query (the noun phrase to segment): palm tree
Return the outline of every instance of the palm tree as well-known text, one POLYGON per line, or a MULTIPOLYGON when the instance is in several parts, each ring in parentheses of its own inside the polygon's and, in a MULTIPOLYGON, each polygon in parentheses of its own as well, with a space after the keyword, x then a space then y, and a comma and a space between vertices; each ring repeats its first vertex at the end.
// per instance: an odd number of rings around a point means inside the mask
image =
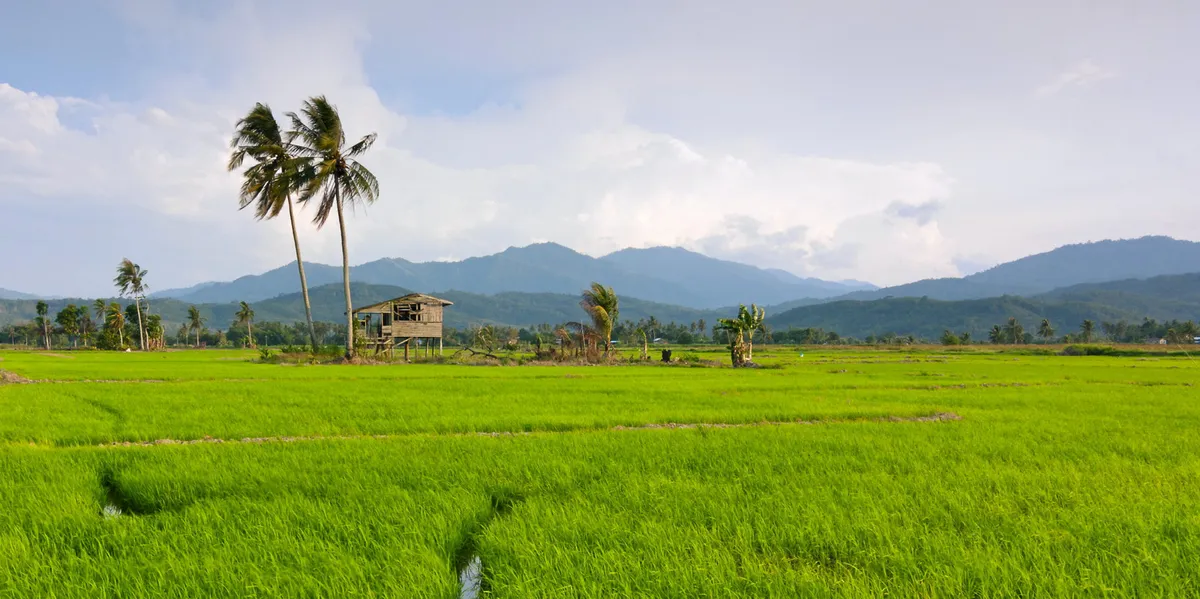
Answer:
POLYGON ((306 202, 319 195, 319 202, 314 222, 320 228, 324 226, 331 213, 336 212, 340 231, 343 263, 343 278, 347 320, 346 339, 346 357, 350 357, 354 350, 354 320, 350 286, 349 263, 344 213, 344 206, 348 204, 352 208, 358 203, 371 204, 378 198, 379 188, 377 178, 356 160, 372 146, 376 138, 374 133, 367 135, 351 146, 346 146, 346 136, 337 110, 323 95, 305 101, 300 114, 288 113, 293 129, 289 134, 295 154, 310 161, 302 171, 298 187, 301 191, 300 201, 306 202))
POLYGON ((1024 331, 1023 327, 1015 317, 1010 317, 1004 331, 1010 343, 1015 344, 1023 343, 1024 338, 1024 331))
POLYGON ((312 351, 316 353, 318 349, 306 277, 297 232, 292 195, 302 179, 301 173, 308 161, 292 155, 291 146, 285 138, 269 106, 258 102, 245 118, 238 121, 236 131, 231 143, 232 151, 227 169, 231 171, 239 169, 247 157, 256 162, 243 172, 244 179, 240 194, 240 209, 254 204, 256 218, 261 220, 275 218, 286 204, 289 217, 312 351))
POLYGON ((611 287, 606 287, 597 282, 593 282, 590 288, 583 292, 580 304, 592 319, 594 329, 602 338, 605 354, 610 353, 612 332, 618 318, 619 311, 618 309, 619 299, 611 287))
POLYGON ((645 328, 647 329, 650 334, 651 339, 649 340, 652 342, 656 339, 657 331, 661 326, 661 322, 657 320, 655 316, 651 315, 646 322, 645 328))
POLYGON ((135 301, 135 308, 137 313, 139 334, 139 344, 142 351, 146 351, 146 333, 141 311, 140 304, 146 290, 144 278, 148 272, 125 257, 118 266, 117 275, 114 279, 114 283, 119 290, 121 297, 132 297, 135 301))
POLYGON ((241 301, 239 310, 235 313, 236 320, 235 325, 244 325, 247 329, 247 336, 249 347, 253 348, 255 346, 252 331, 252 322, 255 314, 250 305, 246 301, 241 301))
POLYGON ((39 300, 36 305, 37 320, 43 339, 43 344, 46 351, 51 349, 50 329, 48 313, 48 305, 43 301, 39 300))
POLYGON ((993 325, 988 335, 989 341, 994 344, 1002 343, 1006 335, 1000 325, 993 325))
POLYGON ((107 307, 107 303, 102 299, 97 299, 92 303, 92 308, 95 314, 95 320, 99 323, 104 323, 107 307))
POLYGON ((1086 343, 1091 341, 1094 333, 1095 326, 1093 321, 1089 320, 1084 320, 1082 323, 1080 328, 1083 340, 1086 343))
POLYGON ((189 329, 195 332, 196 340, 195 347, 199 348, 200 342, 200 334, 204 327, 205 320, 203 319, 199 310, 195 305, 189 307, 187 324, 189 329))
POLYGON ((120 305, 114 301, 106 307, 105 326, 111 334, 113 330, 117 331, 118 337, 118 345, 117 349, 124 349, 124 339, 123 335, 125 326, 125 317, 120 305))
POLYGON ((1049 343, 1055 335, 1055 331, 1051 325, 1050 321, 1044 318, 1041 322, 1038 333, 1046 343, 1049 343))

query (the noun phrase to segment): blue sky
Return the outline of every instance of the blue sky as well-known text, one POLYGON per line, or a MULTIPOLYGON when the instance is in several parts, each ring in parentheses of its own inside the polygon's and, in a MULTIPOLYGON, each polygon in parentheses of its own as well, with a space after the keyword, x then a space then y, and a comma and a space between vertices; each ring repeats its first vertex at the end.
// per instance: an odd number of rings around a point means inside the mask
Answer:
MULTIPOLYGON (((346 1, 336 11, 312 1, 49 1, 6 6, 0 35, 0 287, 45 294, 88 295, 108 292, 114 266, 125 255, 149 269, 157 290, 259 272, 292 259, 285 221, 260 223, 236 208, 237 176, 222 169, 232 124, 257 101, 270 102, 280 117, 310 95, 324 93, 338 105, 351 135, 379 132, 381 141, 364 161, 382 181, 381 201, 348 223, 352 263, 393 256, 416 260, 456 259, 549 239, 597 256, 627 246, 680 245, 712 255, 829 279, 856 278, 885 284, 954 275, 1067 243, 1159 233, 1196 240, 1200 175, 1200 83, 1195 64, 1200 5, 1190 2, 955 2, 943 0, 815 2, 613 1, 607 3, 346 1), (414 218, 415 203, 439 207, 433 218, 414 218)), ((307 260, 340 261, 335 227, 317 231, 305 222, 301 233, 307 260)))

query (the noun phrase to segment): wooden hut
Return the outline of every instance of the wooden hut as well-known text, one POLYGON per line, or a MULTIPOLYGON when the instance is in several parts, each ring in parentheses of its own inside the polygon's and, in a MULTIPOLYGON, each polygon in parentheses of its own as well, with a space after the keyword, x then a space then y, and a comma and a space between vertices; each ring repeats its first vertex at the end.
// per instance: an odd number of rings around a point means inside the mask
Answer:
POLYGON ((444 309, 453 302, 423 294, 415 293, 355 309, 353 313, 358 326, 358 333, 364 336, 367 346, 377 353, 387 353, 392 356, 396 347, 403 344, 405 360, 409 358, 410 347, 417 351, 423 346, 426 356, 432 352, 432 345, 436 341, 439 356, 442 352, 444 309))

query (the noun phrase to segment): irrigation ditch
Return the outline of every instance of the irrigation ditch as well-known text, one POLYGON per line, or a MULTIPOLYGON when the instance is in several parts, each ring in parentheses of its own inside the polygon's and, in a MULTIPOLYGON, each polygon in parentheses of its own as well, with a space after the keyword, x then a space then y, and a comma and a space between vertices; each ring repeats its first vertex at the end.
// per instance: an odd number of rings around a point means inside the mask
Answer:
POLYGON ((479 539, 494 521, 509 514, 514 507, 525 500, 525 495, 507 489, 490 492, 489 509, 470 523, 465 529, 454 555, 454 567, 458 573, 460 586, 459 599, 477 599, 483 592, 488 590, 485 566, 479 554, 479 539))

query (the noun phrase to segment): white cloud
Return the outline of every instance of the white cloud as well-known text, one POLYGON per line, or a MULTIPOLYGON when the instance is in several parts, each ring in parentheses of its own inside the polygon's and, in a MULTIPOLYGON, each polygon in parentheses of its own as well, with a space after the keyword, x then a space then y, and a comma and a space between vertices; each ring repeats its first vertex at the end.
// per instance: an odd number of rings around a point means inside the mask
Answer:
MULTIPOLYGON (((146 228, 158 232, 151 269, 160 288, 260 271, 292 259, 285 221, 261 224, 236 209, 237 177, 223 171, 232 124, 256 101, 268 101, 280 116, 310 94, 325 93, 341 108, 349 135, 381 134, 365 162, 382 180, 383 197, 348 222, 352 262, 392 255, 416 260, 459 258, 550 239, 597 255, 624 246, 674 244, 808 275, 889 283, 957 273, 964 256, 988 264, 1092 237, 1154 233, 1192 235, 1195 210, 1194 91, 1178 78, 1177 45, 1191 42, 1190 30, 1166 28, 1153 10, 1135 24, 1101 11, 1016 3, 984 9, 946 1, 935 16, 888 6, 755 1, 752 9, 720 3, 634 2, 557 4, 533 0, 502 7, 469 2, 354 1, 334 12, 310 0, 211 3, 129 0, 133 26, 95 41, 126 40, 154 60, 119 67, 138 74, 139 87, 65 97, 29 83, 0 86, 0 208, 6 220, 47 223, 63 241, 0 275, 7 286, 60 294, 107 289, 110 254, 133 253, 146 228), (1022 100, 1046 56, 1095 51, 1141 77, 1138 98, 1078 99, 1065 119, 1051 102, 1032 107, 1022 100), (107 215, 103 226, 51 218, 35 211, 107 215), (1129 215, 1130 201, 1148 208, 1129 215), (52 288, 63 281, 88 288, 52 288), (1134 102, 1149 97, 1155 111, 1134 102)), ((1037 89, 1045 97, 1114 77, 1114 73, 1086 60, 1037 89)), ((308 259, 340 261, 335 228, 317 232, 306 224, 300 230, 308 259)), ((75 90, 71 69, 42 69, 60 75, 55 89, 75 90)), ((0 239, 0 254, 22 250, 11 237, 0 239)))
MULTIPOLYGON (((353 216, 348 225, 352 258, 355 263, 388 255, 420 260, 475 255, 548 238, 597 255, 629 246, 683 245, 716 255, 804 273, 897 282, 896 273, 846 263, 830 269, 814 257, 848 243, 875 244, 874 239, 851 239, 842 224, 849 219, 882 212, 898 200, 919 205, 951 199, 952 182, 939 166, 929 163, 878 163, 767 151, 739 152, 718 146, 699 148, 674 135, 652 131, 627 121, 609 102, 577 103, 603 82, 568 78, 531 90, 526 106, 499 110, 487 108, 461 117, 401 115, 383 104, 367 83, 342 82, 326 92, 342 109, 350 136, 379 130, 380 141, 364 161, 380 177, 383 193, 380 202, 353 216), (744 215, 756 224, 750 228, 729 225, 744 215)), ((224 171, 227 138, 240 107, 226 98, 254 98, 254 91, 210 89, 169 105, 136 106, 91 102, 93 134, 65 127, 56 117, 64 102, 6 86, 0 96, 0 122, 20 136, 0 145, 10 155, 0 167, 0 179, 70 209, 118 209, 187 218, 219 238, 236 231, 243 270, 261 270, 289 259, 283 221, 270 225, 282 233, 274 238, 244 226, 250 215, 235 211, 237 177, 224 171), (31 157, 31 149, 55 159, 31 157)), ((340 260, 334 227, 318 233, 304 226, 306 258, 329 262, 340 260)), ((915 253, 928 262, 913 262, 914 268, 944 269, 950 258, 915 253)), ((170 285, 242 273, 193 272, 170 285)), ((893 250, 928 239, 888 238, 893 250)), ((278 116, 298 103, 299 94, 289 103, 275 102, 278 116)), ((304 79, 304 71, 294 70, 288 76, 304 79)), ((0 194, 0 205, 16 195, 0 194)))
POLYGON ((1085 87, 1116 76, 1115 72, 1101 67, 1089 60, 1084 60, 1035 90, 1034 94, 1039 97, 1053 96, 1071 87, 1085 87))

